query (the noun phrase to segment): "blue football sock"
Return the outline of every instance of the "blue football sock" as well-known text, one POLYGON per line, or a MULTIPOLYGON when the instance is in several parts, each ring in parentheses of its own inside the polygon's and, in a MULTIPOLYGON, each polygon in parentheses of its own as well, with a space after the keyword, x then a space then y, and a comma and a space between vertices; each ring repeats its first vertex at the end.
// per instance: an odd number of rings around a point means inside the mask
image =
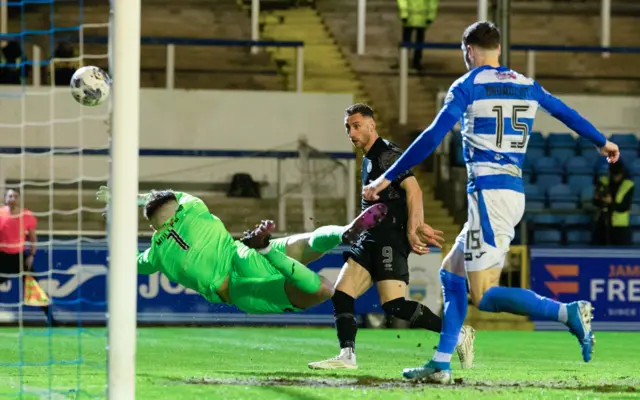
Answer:
POLYGON ((566 322, 566 305, 545 297, 540 296, 530 290, 518 288, 496 287, 491 287, 483 296, 478 307, 480 310, 488 312, 506 312, 514 314, 530 316, 556 321, 566 322))
POLYGON ((442 329, 438 346, 435 354, 432 360, 442 363, 449 363, 458 341, 459 334, 467 313, 467 305, 468 307, 467 295, 466 278, 442 269, 440 272, 441 282, 443 287, 444 309, 442 325, 442 329))

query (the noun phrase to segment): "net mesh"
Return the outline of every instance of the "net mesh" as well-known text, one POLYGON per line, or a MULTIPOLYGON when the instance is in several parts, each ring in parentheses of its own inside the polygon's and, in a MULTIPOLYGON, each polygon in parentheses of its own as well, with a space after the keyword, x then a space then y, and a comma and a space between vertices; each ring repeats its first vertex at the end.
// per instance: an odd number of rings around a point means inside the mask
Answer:
POLYGON ((25 252, 15 245, 19 262, 11 263, 6 246, 0 247, 0 276, 4 282, 0 287, 0 320, 5 326, 0 329, 0 396, 12 398, 104 398, 106 393, 106 333, 102 325, 105 319, 106 297, 107 248, 104 236, 103 208, 95 202, 95 188, 108 179, 108 107, 84 108, 72 99, 68 85, 74 70, 80 65, 98 65, 106 69, 108 56, 105 45, 99 53, 86 52, 83 39, 89 30, 106 30, 109 25, 108 7, 100 17, 101 22, 84 23, 84 9, 82 1, 25 0, 5 2, 8 12, 8 32, 0 35, 2 54, 0 73, 0 185, 20 191, 14 212, 19 213, 12 219, 24 233, 31 229, 27 209, 37 219, 37 250, 31 272, 19 266, 29 264, 30 240, 26 240, 25 252), (90 236, 86 232, 98 232, 101 236, 90 236))

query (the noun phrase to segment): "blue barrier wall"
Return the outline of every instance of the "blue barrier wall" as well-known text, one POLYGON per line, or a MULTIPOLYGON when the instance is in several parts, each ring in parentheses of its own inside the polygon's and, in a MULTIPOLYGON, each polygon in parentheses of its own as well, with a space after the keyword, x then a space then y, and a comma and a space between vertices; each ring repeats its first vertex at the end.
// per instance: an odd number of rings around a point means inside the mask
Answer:
MULTIPOLYGON (((595 308, 593 324, 595 330, 640 330, 640 250, 612 249, 539 248, 533 247, 530 252, 531 288, 538 294, 564 302, 586 300, 591 301, 595 308)), ((555 322, 534 321, 536 329, 567 329, 562 325, 555 322)))

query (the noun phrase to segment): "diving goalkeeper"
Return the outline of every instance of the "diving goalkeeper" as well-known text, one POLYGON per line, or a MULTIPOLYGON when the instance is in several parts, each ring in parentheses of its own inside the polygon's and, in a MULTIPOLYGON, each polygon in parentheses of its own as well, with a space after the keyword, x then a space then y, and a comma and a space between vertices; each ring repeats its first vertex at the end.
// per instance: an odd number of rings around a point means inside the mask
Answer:
MULTIPOLYGON (((159 190, 139 195, 138 204, 144 208, 144 215, 154 230, 150 248, 137 256, 138 273, 147 274, 161 272, 171 281, 196 291, 210 302, 231 304, 249 314, 264 314, 301 311, 330 299, 333 294, 333 284, 305 266, 341 243, 353 243, 366 231, 374 227, 387 215, 386 205, 376 204, 368 208, 347 226, 323 226, 312 232, 271 240, 271 233, 275 228, 273 221, 263 221, 252 231, 246 231, 240 240, 234 240, 220 219, 212 214, 202 200, 189 194, 170 190, 159 190)), ((110 194, 108 187, 101 187, 97 194, 98 200, 108 203, 110 194)))

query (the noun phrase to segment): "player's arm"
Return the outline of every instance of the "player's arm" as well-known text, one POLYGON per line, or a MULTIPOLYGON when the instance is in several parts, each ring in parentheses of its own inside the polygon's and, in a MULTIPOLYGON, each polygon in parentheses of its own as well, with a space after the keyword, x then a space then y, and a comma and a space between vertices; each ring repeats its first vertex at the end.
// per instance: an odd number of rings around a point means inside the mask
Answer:
POLYGON ((464 86, 464 81, 457 81, 450 89, 445 99, 445 104, 429 127, 424 130, 419 136, 393 165, 380 178, 363 188, 363 196, 368 200, 378 200, 378 193, 385 189, 388 185, 404 172, 426 159, 437 147, 442 141, 446 135, 455 125, 460 120, 470 101, 469 89, 464 86))
POLYGON ((158 268, 154 267, 151 261, 152 250, 150 248, 145 251, 137 255, 137 265, 138 273, 148 275, 158 272, 158 268))
POLYGON ((409 213, 407 231, 408 238, 413 251, 420 255, 429 253, 428 244, 441 248, 444 240, 442 231, 435 230, 424 222, 424 213, 422 191, 417 180, 414 176, 409 176, 401 182, 400 186, 405 190, 408 212, 409 213))
MULTIPOLYGON (((110 188, 106 186, 100 186, 100 187, 96 194, 96 198, 97 200, 106 204, 110 201, 110 188)), ((139 207, 144 207, 147 201, 149 193, 142 193, 137 195, 137 203, 139 207)))
POLYGON ((413 251, 419 254, 426 254, 428 251, 425 244, 416 235, 417 230, 423 222, 424 218, 424 212, 422 191, 415 177, 413 176, 409 176, 400 183, 401 188, 406 192, 406 202, 408 213, 407 235, 413 251))
POLYGON ((612 163, 617 161, 619 156, 618 146, 607 140, 605 136, 601 133, 587 120, 576 111, 568 106, 558 98, 554 96, 543 88, 535 81, 534 86, 537 91, 538 102, 541 107, 552 116, 562 122, 568 127, 583 137, 587 138, 596 146, 602 150, 603 155, 607 155, 612 163))

